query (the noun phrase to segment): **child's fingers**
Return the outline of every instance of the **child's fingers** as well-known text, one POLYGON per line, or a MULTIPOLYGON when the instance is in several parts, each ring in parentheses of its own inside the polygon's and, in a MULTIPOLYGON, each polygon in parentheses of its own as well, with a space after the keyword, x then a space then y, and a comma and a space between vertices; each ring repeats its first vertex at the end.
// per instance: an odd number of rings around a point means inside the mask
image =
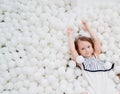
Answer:
POLYGON ((73 29, 72 28, 68 28, 68 31, 72 31, 73 29))
POLYGON ((82 21, 82 29, 86 31, 88 30, 88 26, 86 22, 87 21, 82 21))
POLYGON ((72 28, 68 28, 67 31, 68 33, 73 32, 73 29, 72 28))
POLYGON ((85 22, 83 19, 82 24, 86 25, 87 24, 86 21, 85 22))
POLYGON ((87 29, 83 24, 82 29, 86 31, 87 29))

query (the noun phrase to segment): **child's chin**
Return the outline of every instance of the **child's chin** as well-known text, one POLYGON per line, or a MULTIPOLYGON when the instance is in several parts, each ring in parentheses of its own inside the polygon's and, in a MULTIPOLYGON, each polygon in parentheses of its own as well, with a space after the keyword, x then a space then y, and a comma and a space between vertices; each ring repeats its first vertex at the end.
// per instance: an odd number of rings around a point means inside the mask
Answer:
POLYGON ((85 57, 91 57, 93 55, 89 54, 86 54, 85 57))
POLYGON ((92 56, 88 55, 85 55, 84 57, 88 57, 87 58, 92 56))

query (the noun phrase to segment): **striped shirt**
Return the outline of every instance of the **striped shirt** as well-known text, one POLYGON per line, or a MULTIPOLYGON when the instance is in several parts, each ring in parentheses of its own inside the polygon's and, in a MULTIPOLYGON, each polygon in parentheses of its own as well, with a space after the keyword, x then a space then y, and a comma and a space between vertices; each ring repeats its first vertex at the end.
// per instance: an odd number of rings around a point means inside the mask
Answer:
POLYGON ((102 72, 108 71, 112 69, 113 69, 114 65, 113 63, 111 66, 111 68, 107 69, 105 69, 104 64, 104 62, 99 60, 100 59, 94 58, 85 58, 85 61, 81 64, 83 65, 83 69, 86 71, 93 72, 97 72, 104 71, 102 72))

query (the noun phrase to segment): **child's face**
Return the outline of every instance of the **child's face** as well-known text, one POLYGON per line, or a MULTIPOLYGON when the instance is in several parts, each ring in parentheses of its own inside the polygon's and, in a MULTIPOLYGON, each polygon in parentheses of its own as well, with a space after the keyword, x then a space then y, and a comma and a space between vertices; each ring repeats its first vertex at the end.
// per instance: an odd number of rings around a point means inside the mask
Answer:
POLYGON ((78 40, 78 45, 80 54, 85 57, 91 57, 93 52, 92 44, 87 41, 84 41, 78 40))

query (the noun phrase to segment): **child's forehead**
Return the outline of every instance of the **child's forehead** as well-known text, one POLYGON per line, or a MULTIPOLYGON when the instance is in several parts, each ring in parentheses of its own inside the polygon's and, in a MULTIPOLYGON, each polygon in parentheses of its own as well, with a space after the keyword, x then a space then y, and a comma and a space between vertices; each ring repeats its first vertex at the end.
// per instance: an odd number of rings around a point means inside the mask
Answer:
POLYGON ((89 43, 91 42, 85 41, 80 41, 82 40, 78 41, 78 46, 81 47, 85 47, 93 44, 89 43))
POLYGON ((89 41, 86 41, 78 40, 78 44, 86 45, 85 44, 87 45, 88 43, 88 45, 91 44, 89 41))

